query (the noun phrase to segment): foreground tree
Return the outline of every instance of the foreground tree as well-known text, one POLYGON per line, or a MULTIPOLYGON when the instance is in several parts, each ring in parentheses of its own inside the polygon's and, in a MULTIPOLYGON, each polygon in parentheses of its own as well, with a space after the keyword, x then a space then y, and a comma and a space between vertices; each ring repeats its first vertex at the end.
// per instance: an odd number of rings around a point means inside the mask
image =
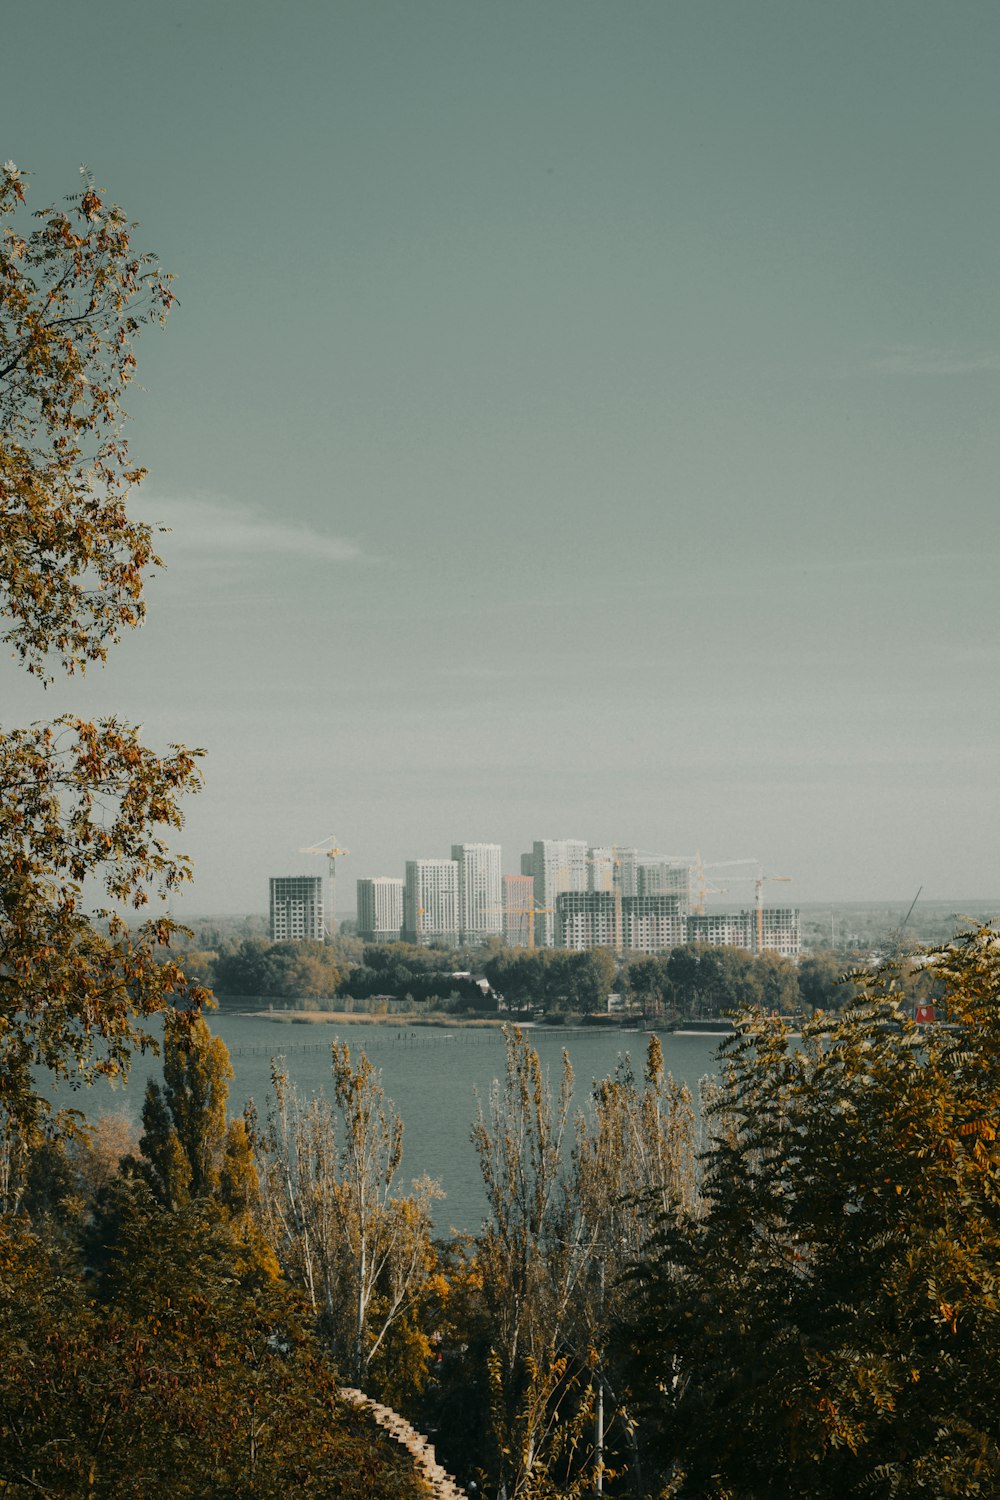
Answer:
POLYGON ((602 1489, 617 1468, 629 1467, 631 1484, 639 1475, 630 1384, 612 1335, 623 1306, 635 1293, 624 1288, 623 1271, 647 1242, 658 1219, 669 1210, 684 1218, 697 1211, 694 1114, 690 1095, 666 1076, 658 1043, 653 1037, 641 1080, 625 1058, 612 1077, 594 1085, 589 1111, 572 1117, 572 1074, 567 1057, 555 1088, 522 1032, 508 1034, 505 1078, 495 1082, 473 1129, 489 1208, 465 1277, 479 1286, 478 1313, 470 1319, 472 1357, 462 1370, 463 1382, 489 1390, 488 1426, 479 1445, 497 1492, 512 1497, 569 1496, 602 1489), (486 1381, 470 1365, 477 1358, 486 1363, 486 1381))
POLYGON ((373 1383, 390 1395, 400 1387, 392 1365, 406 1367, 418 1388, 430 1348, 416 1312, 435 1292, 435 1258, 431 1243, 431 1204, 440 1189, 426 1177, 414 1181, 410 1195, 399 1195, 394 1184, 402 1162, 402 1123, 383 1091, 378 1073, 363 1053, 354 1064, 346 1044, 332 1044, 333 1101, 320 1094, 303 1101, 280 1067, 273 1069, 274 1098, 261 1144, 266 1163, 261 1178, 265 1231, 285 1272, 303 1288, 339 1362, 355 1383, 367 1389, 373 1383))
POLYGON ((308 1326, 308 1319, 287 1286, 249 1262, 241 1234, 216 1201, 202 1199, 174 1212, 158 1206, 141 1182, 124 1183, 116 1238, 96 1288, 75 1259, 20 1226, 0 1223, 0 1491, 11 1500, 43 1495, 62 1500, 160 1500, 164 1496, 270 1500, 335 1494, 339 1500, 415 1500, 425 1492, 405 1454, 340 1399, 337 1373, 308 1326))
POLYGON ((716 1137, 705 1164, 706 1215, 698 1221, 667 1219, 644 1270, 647 1288, 634 1338, 642 1387, 652 1394, 645 1420, 659 1432, 662 1465, 684 1495, 753 1499, 780 1494, 895 1496, 992 1494, 1000 1485, 1000 1426, 994 1394, 1000 1373, 1000 1196, 1000 938, 987 927, 928 958, 944 993, 948 1025, 919 1027, 893 967, 855 978, 860 992, 840 1017, 818 1017, 794 1039, 783 1022, 748 1013, 723 1049, 722 1083, 712 1113, 716 1137))
MULTIPOLYGON (((117 206, 107 204, 89 180, 64 208, 45 209, 22 227, 26 175, 8 162, 0 171, 0 409, 0 612, 10 624, 4 637, 29 671, 49 679, 54 665, 68 673, 104 658, 110 645, 143 618, 143 573, 156 562, 150 527, 131 518, 125 505, 144 472, 132 464, 122 435, 123 395, 135 371, 134 339, 144 324, 164 320, 173 300, 168 281, 151 257, 132 248, 132 226, 117 206)), ((190 1014, 203 1000, 175 964, 160 962, 175 925, 163 914, 130 930, 120 909, 142 910, 153 893, 167 893, 190 877, 187 862, 168 853, 161 831, 181 826, 180 798, 200 786, 195 753, 175 746, 162 756, 142 746, 137 729, 111 718, 94 724, 67 714, 50 724, 0 729, 0 1109, 30 1132, 46 1109, 32 1070, 40 1064, 58 1076, 122 1073, 135 1046, 144 1040, 143 1019, 179 1001, 190 1014), (84 882, 104 891, 108 909, 91 912, 84 901, 84 882)))

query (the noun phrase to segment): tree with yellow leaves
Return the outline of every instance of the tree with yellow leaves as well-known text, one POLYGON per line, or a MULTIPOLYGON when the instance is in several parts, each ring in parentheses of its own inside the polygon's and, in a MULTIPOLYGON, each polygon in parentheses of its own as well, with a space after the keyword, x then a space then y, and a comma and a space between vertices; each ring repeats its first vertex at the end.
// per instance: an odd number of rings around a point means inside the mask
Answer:
POLYGON ((995 1395, 1000 1366, 1000 935, 986 926, 922 957, 945 996, 934 1024, 918 1024, 905 972, 893 964, 851 977, 858 991, 839 1016, 819 1015, 796 1036, 782 1020, 747 1011, 723 1046, 720 1086, 712 1109, 712 1142, 704 1160, 705 1211, 697 1220, 664 1217, 636 1281, 637 1315, 630 1322, 644 1421, 674 1494, 747 1500, 786 1494, 827 1497, 996 1494, 1000 1485, 1000 1422, 995 1395))
MULTIPOLYGON (((47 679, 103 661, 111 644, 143 620, 143 577, 156 563, 152 528, 130 514, 132 493, 145 472, 131 461, 122 433, 124 394, 135 371, 134 341, 144 325, 163 321, 174 301, 169 281, 150 255, 133 248, 134 224, 85 177, 81 190, 62 206, 43 209, 25 222, 27 174, 8 161, 0 171, 0 614, 9 623, 3 638, 29 672, 47 679)), ((122 1074, 149 1016, 180 1001, 183 1014, 193 1015, 204 997, 163 954, 176 927, 164 913, 130 930, 121 909, 139 910, 189 879, 188 863, 168 850, 164 832, 181 827, 181 797, 200 786, 196 753, 175 745, 162 755, 142 745, 139 729, 112 718, 93 723, 69 714, 50 723, 0 728, 0 1115, 33 1132, 47 1106, 35 1083, 39 1064, 59 1077, 122 1074), (84 902, 85 881, 104 889, 106 906, 93 912, 84 902)))

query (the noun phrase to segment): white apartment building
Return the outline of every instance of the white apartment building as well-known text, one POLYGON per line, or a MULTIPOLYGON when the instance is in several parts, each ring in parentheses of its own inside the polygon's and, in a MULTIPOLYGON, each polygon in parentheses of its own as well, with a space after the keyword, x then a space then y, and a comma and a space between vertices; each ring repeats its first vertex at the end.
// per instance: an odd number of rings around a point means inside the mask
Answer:
POLYGON ((637 896, 678 895, 686 913, 692 905, 692 868, 688 865, 658 860, 644 860, 639 863, 637 871, 637 896))
POLYGON ((403 936, 406 941, 424 945, 438 940, 457 946, 460 932, 459 905, 459 865, 455 859, 420 859, 406 862, 404 895, 403 936))
POLYGON ((614 860, 615 882, 621 891, 623 897, 633 897, 638 894, 639 871, 641 862, 638 850, 633 847, 617 847, 613 849, 614 860))
POLYGON ((535 940, 538 947, 553 947, 555 942, 556 923, 555 912, 556 899, 560 893, 571 891, 586 892, 588 885, 588 846, 584 840, 543 840, 534 842, 531 859, 531 872, 533 876, 536 914, 535 940))
POLYGON ((399 941, 403 923, 403 908, 404 880, 386 877, 357 879, 357 925, 359 935, 367 941, 384 942, 394 942, 399 941))
POLYGON ((503 929, 503 904, 501 874, 501 846, 497 844, 471 843, 452 846, 452 859, 458 864, 459 894, 459 925, 461 941, 465 943, 476 943, 501 934, 503 929))
POLYGON ((607 846, 593 846, 588 851, 588 882, 587 889, 594 892, 603 892, 612 891, 618 883, 616 876, 616 850, 607 846))
POLYGON ((534 880, 531 874, 519 875, 506 875, 502 877, 503 906, 503 938, 505 945, 513 947, 525 947, 529 946, 534 898, 534 880))
POLYGON ((323 878, 319 876, 270 877, 269 894, 270 935, 272 941, 305 940, 323 941, 325 934, 325 919, 323 893, 323 878))

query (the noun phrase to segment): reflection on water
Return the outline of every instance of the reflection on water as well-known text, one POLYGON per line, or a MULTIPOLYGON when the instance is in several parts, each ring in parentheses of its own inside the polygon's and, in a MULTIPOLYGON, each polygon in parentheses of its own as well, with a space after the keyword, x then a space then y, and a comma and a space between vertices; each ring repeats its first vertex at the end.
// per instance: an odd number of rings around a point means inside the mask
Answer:
MULTIPOLYGON (((346 1042, 353 1053, 362 1049, 381 1070, 386 1096, 394 1101, 405 1127, 401 1184, 425 1172, 439 1180, 447 1196, 435 1206, 437 1231, 477 1229, 485 1208, 478 1163, 469 1135, 476 1110, 476 1090, 485 1100, 491 1081, 503 1072, 504 1040, 499 1028, 462 1028, 412 1027, 341 1021, 302 1024, 215 1011, 208 1018, 213 1031, 225 1038, 235 1068, 229 1107, 236 1114, 251 1097, 263 1115, 269 1090, 271 1057, 283 1054, 290 1078, 302 1092, 311 1093, 329 1084, 329 1046, 334 1039, 346 1042)), ((564 1047, 569 1053, 575 1080, 575 1104, 583 1107, 592 1081, 607 1076, 627 1051, 640 1073, 647 1043, 644 1033, 614 1029, 559 1029, 540 1027, 530 1031, 530 1041, 556 1081, 564 1047)), ((58 1103, 84 1108, 89 1115, 121 1107, 138 1120, 146 1079, 160 1076, 158 1059, 138 1056, 127 1089, 101 1086, 86 1094, 59 1089, 58 1103)), ((668 1071, 694 1088, 701 1077, 711 1072, 719 1037, 660 1035, 668 1071)))

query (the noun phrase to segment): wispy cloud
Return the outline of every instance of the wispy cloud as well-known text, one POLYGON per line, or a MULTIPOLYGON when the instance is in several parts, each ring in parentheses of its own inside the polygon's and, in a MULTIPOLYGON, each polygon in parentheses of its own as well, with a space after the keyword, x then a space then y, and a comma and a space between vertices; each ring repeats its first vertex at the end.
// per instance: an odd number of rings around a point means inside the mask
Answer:
POLYGON ((1000 373, 1000 352, 992 351, 976 352, 954 348, 936 348, 924 346, 898 346, 893 348, 874 351, 869 362, 869 367, 876 372, 909 376, 962 376, 983 373, 1000 373))
POLYGON ((211 558, 213 564, 256 558, 293 557, 314 561, 344 563, 361 559, 362 550, 354 541, 333 535, 310 524, 269 514, 226 498, 208 495, 186 498, 144 497, 144 504, 137 508, 152 523, 170 528, 170 536, 163 538, 161 549, 165 555, 185 553, 185 564, 190 561, 189 554, 211 558))

